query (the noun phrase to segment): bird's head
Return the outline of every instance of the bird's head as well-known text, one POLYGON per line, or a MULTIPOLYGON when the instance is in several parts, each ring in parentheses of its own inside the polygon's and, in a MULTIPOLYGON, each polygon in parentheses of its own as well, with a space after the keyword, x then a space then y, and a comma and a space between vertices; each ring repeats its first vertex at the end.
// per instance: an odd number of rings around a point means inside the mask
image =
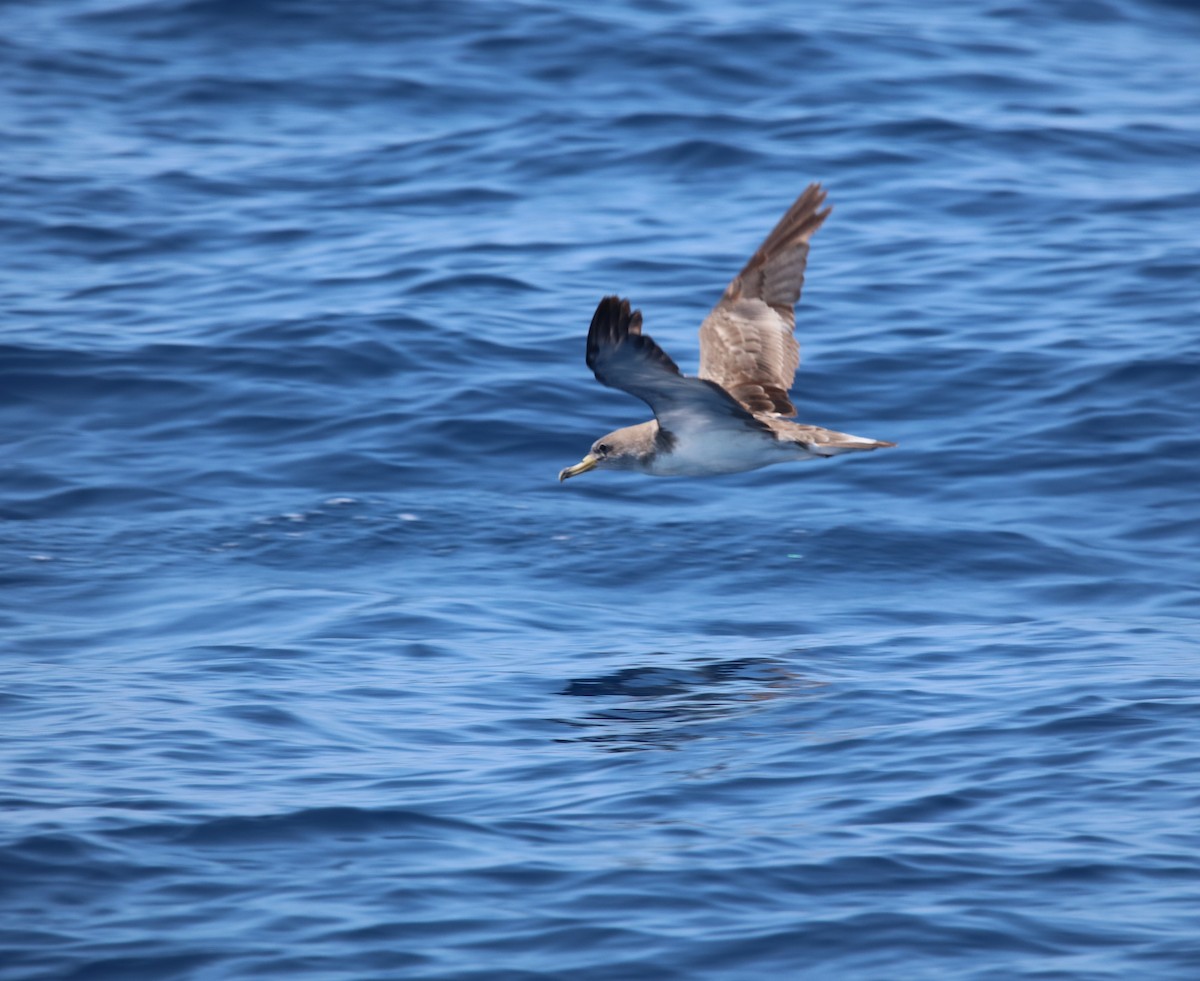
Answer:
POLYGON ((657 430, 657 424, 653 422, 622 428, 597 439, 580 462, 559 472, 559 481, 596 469, 627 470, 644 470, 655 450, 652 428, 657 430))

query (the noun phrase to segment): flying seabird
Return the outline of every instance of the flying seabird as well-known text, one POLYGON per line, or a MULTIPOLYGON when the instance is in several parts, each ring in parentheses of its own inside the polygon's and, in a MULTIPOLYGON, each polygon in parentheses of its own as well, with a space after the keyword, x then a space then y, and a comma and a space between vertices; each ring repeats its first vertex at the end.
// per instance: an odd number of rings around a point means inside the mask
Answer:
POLYGON ((617 430, 595 441, 581 462, 560 471, 559 481, 596 469, 630 470, 657 476, 696 476, 746 471, 777 463, 894 446, 892 442, 869 439, 787 420, 797 413, 788 395, 800 358, 795 335, 795 305, 801 293, 810 239, 833 209, 819 210, 827 197, 819 184, 811 184, 789 209, 733 281, 700 327, 700 376, 684 376, 675 363, 642 329, 642 313, 617 295, 601 299, 588 331, 586 361, 601 384, 625 391, 647 403, 656 419, 617 430))

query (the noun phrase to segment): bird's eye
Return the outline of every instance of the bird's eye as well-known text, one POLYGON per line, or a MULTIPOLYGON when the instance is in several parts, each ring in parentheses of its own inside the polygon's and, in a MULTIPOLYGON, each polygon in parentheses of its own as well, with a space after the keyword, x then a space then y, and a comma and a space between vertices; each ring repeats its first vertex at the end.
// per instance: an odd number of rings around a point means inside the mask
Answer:
POLYGON ((610 451, 609 444, 601 443, 596 445, 596 453, 602 456, 607 455, 610 451))

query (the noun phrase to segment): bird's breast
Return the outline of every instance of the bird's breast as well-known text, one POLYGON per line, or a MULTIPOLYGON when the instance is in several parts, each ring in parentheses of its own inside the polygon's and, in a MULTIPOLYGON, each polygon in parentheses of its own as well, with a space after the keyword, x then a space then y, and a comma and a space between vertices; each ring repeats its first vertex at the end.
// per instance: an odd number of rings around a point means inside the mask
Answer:
POLYGON ((751 431, 720 430, 707 433, 701 438, 677 437, 669 450, 656 453, 648 468, 650 473, 660 476, 695 476, 738 472, 755 469, 786 460, 796 459, 798 455, 794 446, 781 443, 770 436, 751 431))

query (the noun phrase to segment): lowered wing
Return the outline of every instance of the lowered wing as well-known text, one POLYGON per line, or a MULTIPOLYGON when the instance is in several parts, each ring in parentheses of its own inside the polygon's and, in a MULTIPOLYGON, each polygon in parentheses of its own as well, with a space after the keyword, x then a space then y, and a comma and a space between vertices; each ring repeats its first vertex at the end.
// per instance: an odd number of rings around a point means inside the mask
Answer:
POLYGON ((589 328, 586 361, 601 384, 624 391, 648 403, 664 431, 679 433, 692 428, 711 428, 725 425, 731 428, 765 428, 747 409, 714 382, 682 375, 674 362, 649 336, 642 334, 642 312, 631 310, 629 300, 609 295, 600 301, 589 328))

